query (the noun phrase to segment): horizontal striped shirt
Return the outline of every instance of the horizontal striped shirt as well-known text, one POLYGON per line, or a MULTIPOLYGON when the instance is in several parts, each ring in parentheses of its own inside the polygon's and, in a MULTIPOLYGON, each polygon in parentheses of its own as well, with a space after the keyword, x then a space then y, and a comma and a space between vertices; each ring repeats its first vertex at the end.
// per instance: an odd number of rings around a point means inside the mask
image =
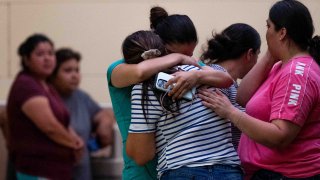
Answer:
MULTIPOLYGON (((129 130, 129 133, 147 133, 154 132, 156 140, 156 151, 158 158, 158 166, 157 168, 159 177, 167 170, 179 168, 183 166, 192 167, 211 165, 217 164, 232 165, 236 166, 240 164, 239 158, 232 144, 231 129, 231 125, 230 121, 220 117, 213 111, 203 105, 201 99, 196 97, 193 101, 181 100, 179 108, 179 114, 173 115, 164 110, 154 94, 151 88, 148 89, 148 95, 149 101, 146 106, 147 112, 147 120, 144 116, 141 102, 142 96, 142 84, 138 84, 133 87, 132 94, 132 118, 129 130)), ((184 65, 179 68, 185 71, 198 70, 196 67, 184 65)))
MULTIPOLYGON (((223 93, 228 97, 233 106, 234 106, 240 110, 244 112, 245 112, 245 108, 244 108, 237 103, 236 100, 238 85, 238 84, 235 80, 234 82, 230 87, 226 89, 222 89, 223 93)), ((234 147, 237 151, 241 135, 241 131, 233 124, 231 124, 232 142, 234 146, 234 147)), ((212 64, 211 67, 216 70, 220 70, 226 72, 227 72, 224 68, 216 64, 212 64)))

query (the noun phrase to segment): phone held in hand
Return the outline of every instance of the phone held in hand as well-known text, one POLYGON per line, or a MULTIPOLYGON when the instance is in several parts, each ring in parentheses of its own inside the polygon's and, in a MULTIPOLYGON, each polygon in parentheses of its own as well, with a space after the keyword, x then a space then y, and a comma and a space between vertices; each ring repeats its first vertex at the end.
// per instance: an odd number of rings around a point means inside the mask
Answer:
MULTIPOLYGON (((166 88, 165 89, 165 84, 167 83, 169 79, 173 78, 174 76, 171 75, 163 72, 159 72, 156 77, 155 85, 156 89, 158 89, 165 92, 168 92, 173 88, 170 86, 166 88)), ((184 99, 188 100, 192 100, 195 93, 196 89, 194 86, 192 89, 186 92, 183 96, 184 99)), ((173 85, 174 87, 174 84, 173 85)))

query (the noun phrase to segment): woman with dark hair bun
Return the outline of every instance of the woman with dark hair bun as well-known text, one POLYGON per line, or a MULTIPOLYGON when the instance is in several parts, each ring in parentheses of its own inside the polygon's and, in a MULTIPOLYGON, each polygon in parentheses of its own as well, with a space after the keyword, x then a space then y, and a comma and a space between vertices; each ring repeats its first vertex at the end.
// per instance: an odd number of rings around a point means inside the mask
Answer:
MULTIPOLYGON (((207 47, 201 56, 201 60, 206 64, 211 67, 215 69, 225 71, 229 73, 232 77, 235 83, 225 90, 223 90, 228 97, 232 104, 240 110, 244 112, 244 108, 239 105, 236 101, 237 91, 238 85, 237 80, 243 78, 252 68, 256 64, 258 56, 260 52, 261 41, 259 33, 252 27, 246 24, 242 23, 237 23, 231 25, 225 29, 220 33, 213 34, 213 38, 207 41, 207 47)), ((232 143, 237 150, 238 148, 241 132, 237 127, 232 124, 231 123, 232 143)))
POLYGON ((153 7, 150 11, 150 26, 153 31, 160 36, 165 45, 165 46, 169 53, 174 52, 178 52, 189 56, 193 55, 194 48, 196 47, 198 40, 197 33, 194 25, 189 16, 176 14, 168 16, 168 14, 163 8, 159 7, 153 7))
POLYGON ((42 178, 56 180, 71 180, 72 169, 76 159, 80 155, 84 144, 80 137, 69 127, 69 114, 59 96, 52 86, 47 83, 48 78, 52 72, 56 64, 53 42, 43 34, 34 34, 26 39, 19 47, 18 53, 21 58, 22 70, 15 79, 12 85, 9 95, 7 109, 9 124, 9 154, 17 172, 17 176, 18 180, 23 180, 31 178, 38 179, 42 178))
POLYGON ((165 18, 169 16, 165 9, 161 7, 157 6, 150 9, 150 29, 154 30, 158 23, 162 21, 165 18))
MULTIPOLYGON (((150 160, 157 156, 158 164, 157 162, 158 179, 164 180, 177 179, 210 179, 243 180, 243 174, 240 165, 239 158, 233 145, 230 131, 231 125, 229 121, 216 115, 214 111, 204 106, 200 98, 194 97, 191 101, 183 99, 174 100, 165 93, 154 87, 157 82, 155 81, 156 77, 152 77, 140 83, 135 85, 132 90, 131 101, 131 122, 129 128, 129 133, 126 144, 126 153, 140 165, 144 165, 150 160)), ((138 31, 128 36, 123 43, 123 54, 127 63, 139 63, 143 61, 147 61, 151 58, 166 55, 165 46, 160 38, 154 33, 150 31, 138 31)), ((254 64, 257 57, 253 51, 248 49, 250 52, 250 59, 244 58, 240 58, 235 61, 238 66, 241 62, 243 67, 249 64, 254 64)), ((181 65, 170 68, 166 71, 187 71, 185 72, 202 71, 198 68, 191 65, 181 65)), ((244 50, 244 55, 248 52, 244 50)))
POLYGON ((243 132, 240 141, 238 152, 247 177, 256 180, 272 180, 291 179, 316 180, 320 179, 320 73, 320 45, 319 36, 313 36, 314 30, 312 17, 307 7, 297 0, 282 0, 277 2, 271 7, 267 21, 267 29, 266 36, 268 47, 268 53, 255 66, 241 82, 237 96, 238 102, 246 107, 246 114, 240 111, 232 106, 226 97, 219 93, 211 94, 204 91, 202 97, 205 105, 211 108, 220 115, 227 118, 243 132))
MULTIPOLYGON (((107 74, 108 86, 117 123, 120 130, 123 141, 123 148, 126 149, 126 140, 128 135, 128 131, 131 119, 131 93, 133 85, 141 82, 153 76, 159 72, 174 66, 181 64, 189 64, 199 66, 194 58, 188 56, 192 55, 198 40, 195 28, 190 18, 184 15, 170 15, 162 8, 153 8, 150 12, 152 21, 150 25, 163 41, 167 52, 171 54, 165 56, 153 58, 138 64, 128 64, 124 62, 124 59, 119 60, 111 64, 108 69, 107 74), (160 13, 162 18, 153 14, 154 13, 158 14, 160 13), (162 24, 166 26, 166 28, 162 28, 162 24), (158 9, 159 12, 154 11, 158 9), (165 25, 163 21, 166 21, 165 25)), ((124 149, 123 154, 124 162, 123 179, 148 180, 157 178, 156 165, 156 158, 143 166, 138 166, 133 160, 129 158, 124 149)), ((232 84, 232 80, 229 74, 219 71, 210 70, 198 72, 198 76, 203 77, 202 80, 209 80, 219 87, 227 87, 232 84)), ((183 86, 186 87, 180 93, 192 88, 192 86, 183 86)), ((182 81, 177 84, 188 84, 182 80, 182 81)))

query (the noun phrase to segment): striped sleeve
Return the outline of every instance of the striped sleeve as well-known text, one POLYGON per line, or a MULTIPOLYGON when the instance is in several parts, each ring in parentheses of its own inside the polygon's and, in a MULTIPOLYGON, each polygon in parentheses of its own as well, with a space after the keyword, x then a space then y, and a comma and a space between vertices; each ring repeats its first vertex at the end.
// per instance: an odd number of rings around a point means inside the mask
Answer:
POLYGON ((162 110, 160 105, 151 89, 148 89, 148 94, 149 100, 145 106, 146 117, 143 112, 142 97, 142 84, 138 84, 133 87, 132 91, 131 102, 132 102, 131 107, 131 121, 129 129, 129 133, 148 133, 155 132, 157 123, 160 118, 162 114, 162 110))

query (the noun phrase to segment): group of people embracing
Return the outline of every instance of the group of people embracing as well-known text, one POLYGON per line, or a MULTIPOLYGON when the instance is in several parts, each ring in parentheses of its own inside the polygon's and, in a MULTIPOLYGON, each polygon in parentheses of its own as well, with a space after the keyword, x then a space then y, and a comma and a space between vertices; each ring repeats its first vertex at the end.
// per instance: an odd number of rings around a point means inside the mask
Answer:
POLYGON ((208 41, 199 61, 191 57, 198 41, 196 28, 188 16, 176 14, 170 16, 162 7, 153 7, 150 11, 151 30, 140 30, 126 37, 122 45, 123 58, 110 65, 107 72, 108 85, 116 120, 122 136, 124 162, 123 179, 143 180, 156 179, 166 180, 175 179, 235 180, 240 179, 267 180, 296 179, 313 180, 320 179, 320 36, 313 36, 314 31, 313 20, 307 7, 297 0, 280 0, 271 7, 266 24, 267 29, 266 36, 268 51, 257 61, 260 50, 261 40, 258 32, 248 24, 242 23, 232 24, 219 33, 215 33, 208 41), (170 87, 170 92, 164 92, 155 88, 155 79, 158 72, 165 72, 175 76, 167 82, 166 87, 170 87), (184 99, 182 95, 195 86, 196 92, 191 100, 184 99), (242 78, 240 85, 236 82, 242 78))

